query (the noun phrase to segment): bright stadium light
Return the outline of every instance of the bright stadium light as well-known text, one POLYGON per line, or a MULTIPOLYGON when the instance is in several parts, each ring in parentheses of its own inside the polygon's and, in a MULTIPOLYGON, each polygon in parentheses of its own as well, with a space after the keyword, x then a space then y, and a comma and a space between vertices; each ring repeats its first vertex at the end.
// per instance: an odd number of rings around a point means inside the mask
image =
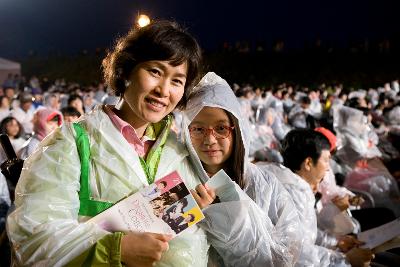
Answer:
POLYGON ((151 22, 149 17, 146 15, 144 14, 142 14, 138 16, 137 23, 140 28, 147 26, 151 22))

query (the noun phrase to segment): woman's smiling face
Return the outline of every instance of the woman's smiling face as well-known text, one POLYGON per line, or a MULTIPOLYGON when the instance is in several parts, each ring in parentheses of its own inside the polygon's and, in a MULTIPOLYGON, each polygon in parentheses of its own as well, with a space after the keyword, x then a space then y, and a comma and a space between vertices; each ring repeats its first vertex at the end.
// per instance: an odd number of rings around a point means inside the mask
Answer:
POLYGON ((171 65, 168 61, 161 61, 155 60, 140 63, 135 67, 131 74, 129 79, 130 83, 126 89, 124 95, 125 102, 129 105, 130 109, 128 116, 130 121, 143 124, 152 123, 156 123, 163 119, 168 114, 173 111, 183 96, 185 87, 187 71, 187 66, 186 62, 176 66, 171 65))

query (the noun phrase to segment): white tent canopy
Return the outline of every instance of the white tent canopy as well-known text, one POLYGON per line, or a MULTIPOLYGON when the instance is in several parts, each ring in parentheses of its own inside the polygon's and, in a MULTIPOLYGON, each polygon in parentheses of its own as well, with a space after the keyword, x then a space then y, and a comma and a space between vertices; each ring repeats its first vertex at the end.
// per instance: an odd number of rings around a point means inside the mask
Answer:
POLYGON ((20 63, 8 60, 0 57, 0 85, 4 84, 3 83, 7 78, 8 74, 19 74, 20 76, 21 71, 21 67, 20 63))

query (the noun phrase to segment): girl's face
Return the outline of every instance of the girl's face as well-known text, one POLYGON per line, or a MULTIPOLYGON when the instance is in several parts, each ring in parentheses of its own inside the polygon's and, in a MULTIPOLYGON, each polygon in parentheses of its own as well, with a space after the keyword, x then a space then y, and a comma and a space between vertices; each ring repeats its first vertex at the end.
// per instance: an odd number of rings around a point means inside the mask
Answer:
POLYGON ((212 107, 204 107, 193 120, 188 129, 195 129, 197 130, 203 128, 207 129, 203 137, 201 138, 194 138, 191 133, 191 140, 196 152, 203 164, 205 170, 210 174, 214 174, 224 167, 227 159, 231 156, 233 148, 233 138, 232 129, 229 130, 230 134, 225 138, 215 138, 215 130, 221 129, 232 126, 227 114, 223 109, 212 107))
POLYGON ((183 96, 186 81, 187 71, 187 62, 177 66, 173 66, 167 61, 152 60, 140 63, 135 67, 130 76, 130 85, 125 89, 124 98, 130 109, 125 116, 137 124, 156 123, 160 121, 174 109, 183 96))
POLYGON ((76 108, 77 110, 81 110, 83 107, 83 103, 81 99, 78 98, 76 99, 72 101, 71 100, 70 106, 76 108))
POLYGON ((18 135, 18 133, 20 130, 20 128, 16 120, 11 120, 6 124, 6 128, 7 134, 8 136, 13 138, 18 135))
POLYGON ((3 97, 2 101, 1 102, 1 107, 4 108, 9 108, 10 106, 10 102, 8 98, 7 97, 3 97))

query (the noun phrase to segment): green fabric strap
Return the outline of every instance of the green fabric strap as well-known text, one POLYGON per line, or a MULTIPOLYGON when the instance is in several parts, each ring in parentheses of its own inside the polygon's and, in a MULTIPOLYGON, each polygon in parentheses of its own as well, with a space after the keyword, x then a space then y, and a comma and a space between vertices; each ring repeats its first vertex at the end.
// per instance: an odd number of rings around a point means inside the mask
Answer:
POLYGON ((76 133, 76 143, 80 159, 81 165, 80 188, 79 194, 80 204, 79 215, 92 217, 107 209, 113 205, 113 203, 100 201, 92 200, 90 196, 89 175, 90 153, 90 149, 89 140, 86 132, 82 126, 78 123, 73 123, 74 128, 76 133))
POLYGON ((149 150, 146 158, 139 157, 141 165, 146 175, 147 180, 149 184, 154 183, 156 174, 161 156, 165 143, 166 143, 169 132, 172 125, 173 120, 171 115, 168 115, 166 118, 159 122, 151 125, 152 128, 148 127, 146 130, 146 132, 151 129, 151 134, 156 138, 156 142, 153 145, 149 150))

